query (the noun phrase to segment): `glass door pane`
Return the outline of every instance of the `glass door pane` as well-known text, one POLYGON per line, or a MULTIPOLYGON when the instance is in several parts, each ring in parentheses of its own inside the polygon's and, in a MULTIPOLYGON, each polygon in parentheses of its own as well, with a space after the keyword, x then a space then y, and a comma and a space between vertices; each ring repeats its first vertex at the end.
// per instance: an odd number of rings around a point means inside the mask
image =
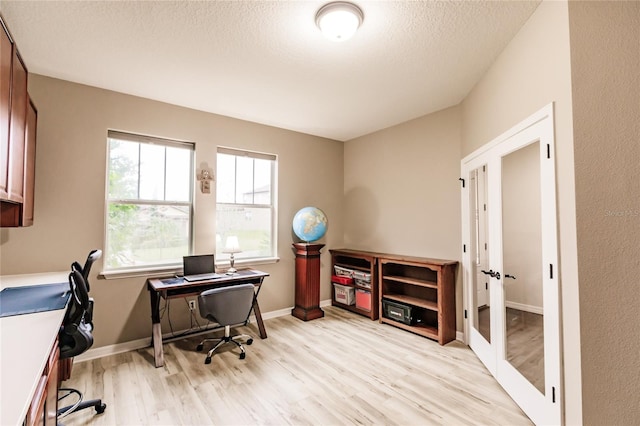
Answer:
POLYGON ((487 342, 491 344, 491 310, 489 276, 482 272, 489 270, 488 216, 487 181, 488 166, 484 165, 471 171, 469 176, 470 188, 471 236, 471 283, 473 287, 474 307, 474 317, 473 326, 487 342))
POLYGON ((502 157, 502 229, 503 271, 502 282, 504 290, 505 350, 505 359, 524 377, 543 394, 545 393, 543 306, 543 280, 540 170, 540 142, 534 142, 502 157))

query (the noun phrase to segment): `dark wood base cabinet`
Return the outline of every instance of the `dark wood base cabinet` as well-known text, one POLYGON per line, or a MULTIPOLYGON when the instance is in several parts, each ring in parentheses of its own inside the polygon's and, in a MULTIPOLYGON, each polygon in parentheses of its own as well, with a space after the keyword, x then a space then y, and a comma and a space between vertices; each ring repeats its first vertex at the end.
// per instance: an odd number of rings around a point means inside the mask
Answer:
POLYGON ((379 303, 377 277, 377 258, 378 254, 365 251, 346 249, 331 249, 332 261, 332 306, 337 306, 370 318, 372 320, 378 319, 379 314, 378 301, 379 303), (353 300, 337 300, 335 284, 342 286, 338 288, 351 287, 347 290, 353 292, 353 300), (342 283, 337 281, 344 281, 340 278, 345 276, 351 278, 347 284, 342 283))
POLYGON ((58 370, 59 366, 59 357, 60 353, 58 345, 58 340, 56 339, 50 353, 49 359, 36 388, 36 390, 24 422, 25 426, 44 425, 57 425, 57 410, 58 406, 57 401, 57 392, 59 384, 58 370))
POLYGON ((332 305, 346 309, 379 321, 437 341, 443 345, 455 339, 456 333, 455 276, 458 261, 416 257, 348 249, 331 249, 332 263, 332 305))
POLYGON ((437 341, 442 345, 456 339, 455 274, 458 262, 454 261, 394 255, 386 255, 379 259, 378 269, 380 292, 380 322, 395 326, 437 341), (397 315, 404 312, 408 314, 403 317, 397 315))

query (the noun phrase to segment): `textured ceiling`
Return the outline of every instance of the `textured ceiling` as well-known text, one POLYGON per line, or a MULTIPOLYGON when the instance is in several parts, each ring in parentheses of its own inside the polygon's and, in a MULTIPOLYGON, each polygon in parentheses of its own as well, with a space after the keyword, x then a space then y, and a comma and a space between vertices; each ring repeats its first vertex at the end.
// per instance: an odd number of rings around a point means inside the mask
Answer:
POLYGON ((364 24, 352 39, 342 43, 331 42, 322 37, 314 23, 315 14, 325 1, 0 1, 0 10, 15 38, 30 72, 117 91, 228 116, 344 141, 457 104, 462 100, 537 7, 538 1, 355 1, 365 12, 364 24))

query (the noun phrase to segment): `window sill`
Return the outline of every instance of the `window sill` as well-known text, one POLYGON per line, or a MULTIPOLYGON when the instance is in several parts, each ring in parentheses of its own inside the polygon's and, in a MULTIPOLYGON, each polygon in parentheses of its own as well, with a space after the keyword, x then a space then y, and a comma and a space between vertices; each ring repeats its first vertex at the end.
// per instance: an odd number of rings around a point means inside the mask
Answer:
POLYGON ((98 275, 98 279, 104 279, 108 280, 141 277, 151 278, 156 277, 165 277, 177 274, 182 272, 182 267, 171 266, 169 267, 159 267, 147 268, 131 269, 119 271, 103 271, 98 275))
MULTIPOLYGON (((142 268, 136 269, 132 269, 120 271, 103 271, 98 275, 98 279, 103 279, 107 280, 143 277, 147 278, 164 277, 176 275, 181 275, 183 271, 182 267, 176 266, 170 266, 166 267, 142 268)), ((270 257, 272 258, 250 259, 241 259, 234 262, 234 267, 249 267, 257 265, 274 264, 280 261, 279 257, 270 257)), ((216 262, 216 269, 227 269, 230 265, 228 261, 221 262, 216 262)))
MULTIPOLYGON (((243 267, 250 267, 255 265, 274 264, 279 262, 280 258, 278 257, 269 257, 271 258, 249 259, 239 259, 235 260, 234 265, 236 267, 240 266, 243 267)), ((227 268, 231 265, 228 260, 221 262, 216 262, 216 268, 227 268)))

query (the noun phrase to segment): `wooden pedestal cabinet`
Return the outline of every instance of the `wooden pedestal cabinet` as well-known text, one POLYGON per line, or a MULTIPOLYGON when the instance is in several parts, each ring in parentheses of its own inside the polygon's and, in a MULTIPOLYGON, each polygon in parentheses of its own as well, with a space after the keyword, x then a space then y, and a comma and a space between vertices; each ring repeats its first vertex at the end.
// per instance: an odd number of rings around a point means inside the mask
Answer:
POLYGON ((292 311, 293 316, 302 320, 307 321, 323 317, 324 313, 320 307, 320 251, 324 246, 324 244, 293 243, 296 257, 295 272, 295 305, 292 311))

